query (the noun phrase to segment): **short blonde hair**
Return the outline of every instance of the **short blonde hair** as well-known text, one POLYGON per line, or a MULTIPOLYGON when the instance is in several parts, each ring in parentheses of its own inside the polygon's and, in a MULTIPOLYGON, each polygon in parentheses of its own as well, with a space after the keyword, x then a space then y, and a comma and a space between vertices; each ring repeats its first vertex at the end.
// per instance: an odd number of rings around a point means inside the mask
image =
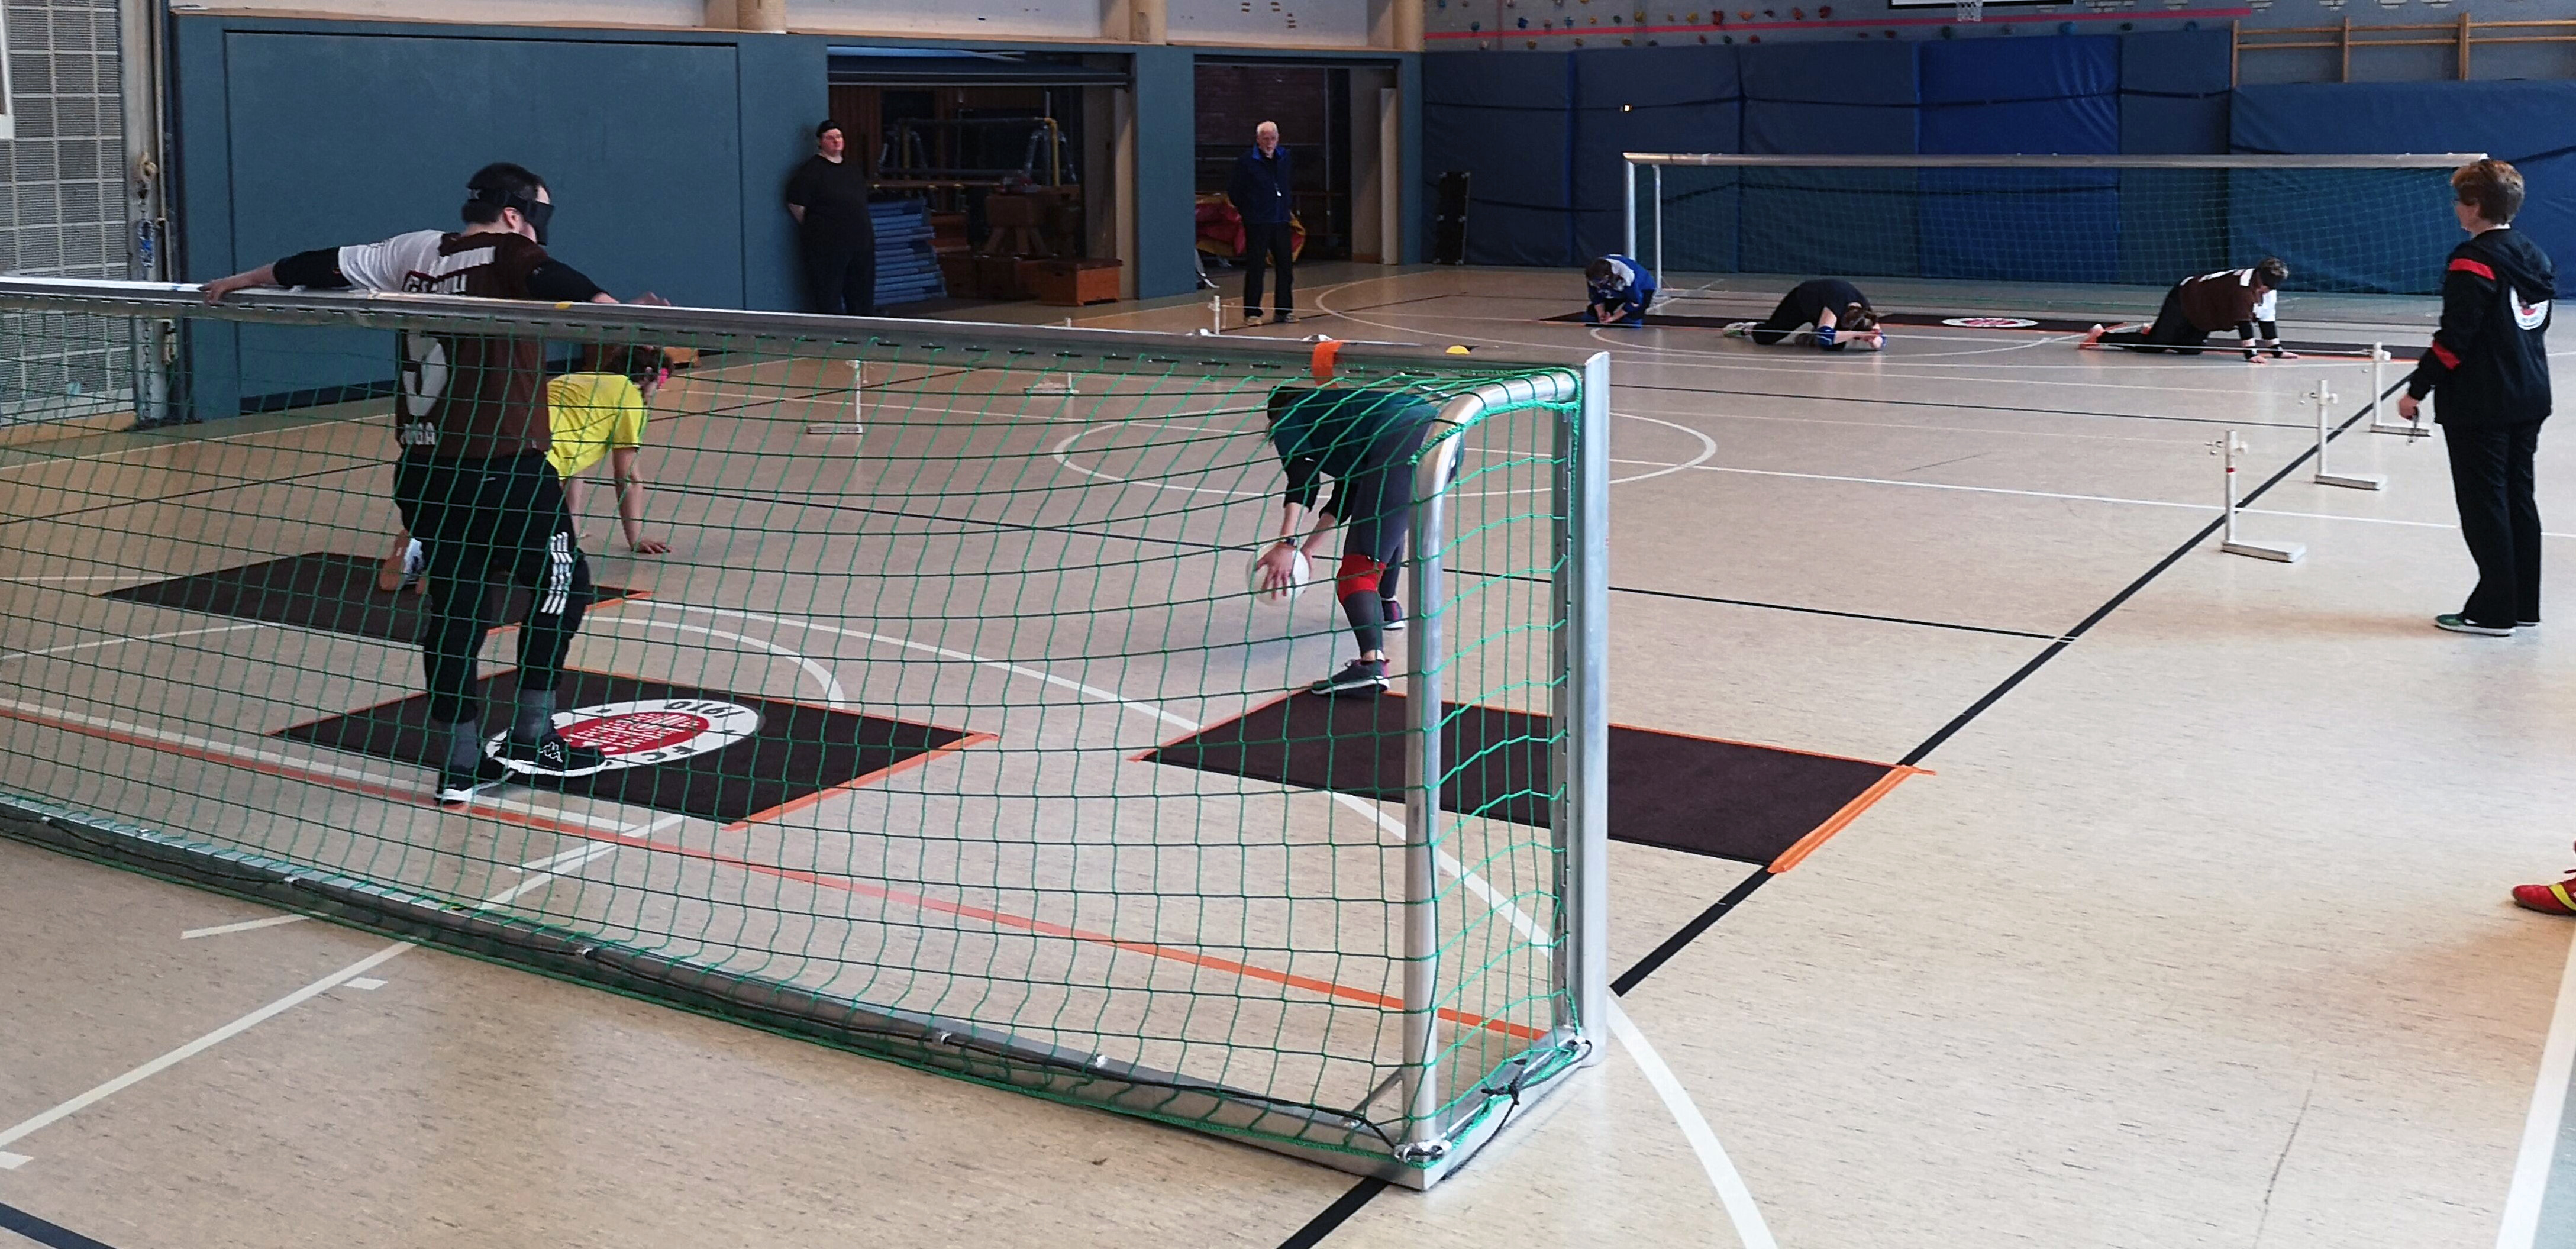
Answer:
POLYGON ((2497 224, 2507 224, 2518 214, 2525 198, 2524 180, 2512 164, 2494 159, 2482 159, 2460 167, 2454 172, 2450 180, 2458 202, 2475 206, 2482 219, 2497 224))

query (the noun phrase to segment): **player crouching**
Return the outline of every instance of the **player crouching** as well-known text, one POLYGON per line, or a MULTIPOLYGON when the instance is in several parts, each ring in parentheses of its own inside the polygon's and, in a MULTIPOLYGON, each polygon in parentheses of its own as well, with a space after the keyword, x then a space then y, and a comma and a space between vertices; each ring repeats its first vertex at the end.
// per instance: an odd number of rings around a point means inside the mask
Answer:
POLYGON ((1820 350, 1841 351, 1855 347, 1864 351, 1880 351, 1885 347, 1885 335, 1866 296, 1849 282, 1835 279, 1817 279, 1801 283, 1784 296, 1766 322, 1732 322, 1723 332, 1730 337, 1746 337, 1758 345, 1769 346, 1800 336, 1820 350), (1808 325, 1814 325, 1812 333, 1799 333, 1808 325))
POLYGON ((2258 346, 2280 360, 2297 358, 2284 348, 2278 333, 2275 310, 2277 290, 2289 277, 2285 263, 2269 256, 2253 267, 2213 272, 2184 279, 2169 290, 2152 325, 2141 332, 2094 325, 2077 346, 2084 349, 2115 348, 2153 353, 2200 354, 2210 334, 2234 327, 2241 340, 2240 348, 2247 363, 2261 363, 2258 346))
POLYGON ((1346 526, 1342 550, 1334 591, 1358 644, 1359 656, 1333 675, 1307 687, 1316 695, 1374 697, 1390 686, 1384 633, 1404 628, 1404 611, 1397 597, 1404 544, 1411 523, 1415 464, 1438 410, 1432 402, 1414 394, 1283 385, 1268 400, 1269 437, 1286 470, 1287 482, 1277 541, 1260 557, 1261 590, 1282 592, 1295 586, 1299 550, 1318 567, 1333 528, 1346 526), (1317 510, 1318 479, 1329 475, 1335 484, 1331 499, 1317 510))
POLYGON ((1640 327, 1658 292, 1654 277, 1645 267, 1629 257, 1613 254, 1596 259, 1586 268, 1587 302, 1583 320, 1590 324, 1640 327))

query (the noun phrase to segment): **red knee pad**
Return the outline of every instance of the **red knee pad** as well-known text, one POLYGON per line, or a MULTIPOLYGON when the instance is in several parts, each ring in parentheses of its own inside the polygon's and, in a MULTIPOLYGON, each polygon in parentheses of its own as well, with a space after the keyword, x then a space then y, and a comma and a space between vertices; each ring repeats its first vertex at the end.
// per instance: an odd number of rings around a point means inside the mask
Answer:
POLYGON ((1336 600, 1360 593, 1377 594, 1378 582, 1386 567, 1385 563, 1363 555, 1345 554, 1342 559, 1336 577, 1336 600))

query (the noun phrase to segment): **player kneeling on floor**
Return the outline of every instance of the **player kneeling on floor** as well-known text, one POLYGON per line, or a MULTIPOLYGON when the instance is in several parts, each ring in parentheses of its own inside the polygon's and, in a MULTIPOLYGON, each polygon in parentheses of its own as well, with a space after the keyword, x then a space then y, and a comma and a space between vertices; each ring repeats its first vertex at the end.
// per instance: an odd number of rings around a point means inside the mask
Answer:
POLYGON ((1841 351, 1855 347, 1866 352, 1883 350, 1886 337, 1866 296, 1850 282, 1834 279, 1817 279, 1801 283, 1786 294, 1766 321, 1730 323, 1723 331, 1729 336, 1750 338, 1756 344, 1766 346, 1801 337, 1820 350, 1841 351), (1813 324, 1813 332, 1801 335, 1800 330, 1813 324))
POLYGON ((2117 348, 2154 353, 2199 355, 2210 334, 2233 327, 2237 330, 2246 362, 2261 363, 2258 345, 2276 358, 2296 358, 2280 341, 2275 317, 2276 293, 2289 275, 2285 264, 2275 257, 2248 268, 2219 271, 2184 279, 2169 290, 2154 322, 2145 331, 2112 329, 2096 324, 2078 344, 2080 348, 2117 348))
POLYGON ((1405 539, 1411 523, 1415 463, 1438 410, 1430 400, 1412 394, 1285 385, 1272 392, 1268 404, 1270 440, 1285 466, 1287 484, 1277 539, 1262 555, 1258 574, 1263 592, 1280 593, 1294 586, 1300 552, 1320 571, 1329 535, 1338 525, 1346 529, 1333 591, 1357 641, 1359 656, 1333 675, 1309 685, 1309 692, 1325 696, 1376 696, 1389 686, 1385 633, 1404 628, 1404 613, 1397 596, 1405 539), (1331 500, 1316 508, 1319 477, 1335 481, 1331 500))
POLYGON ((1636 327, 1644 325, 1644 317, 1653 304, 1658 288, 1650 271, 1631 258, 1613 254, 1596 259, 1587 268, 1587 304, 1584 318, 1587 323, 1636 327))

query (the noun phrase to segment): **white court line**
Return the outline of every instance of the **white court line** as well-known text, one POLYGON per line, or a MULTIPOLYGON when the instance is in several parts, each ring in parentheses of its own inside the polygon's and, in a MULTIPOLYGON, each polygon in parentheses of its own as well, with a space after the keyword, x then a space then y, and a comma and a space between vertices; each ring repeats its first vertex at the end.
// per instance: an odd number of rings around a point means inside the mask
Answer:
POLYGON ((299 914, 288 914, 224 925, 186 930, 180 934, 181 941, 261 929, 306 921, 310 917, 299 914))
POLYGON ((162 1055, 109 1080, 73 1098, 0 1132, 0 1146, 5 1146, 53 1124, 238 1035, 414 948, 410 942, 398 942, 162 1055))
MULTIPOLYGON (((1608 1027, 1645 1074, 1697 1155, 1745 1249, 1776 1249, 1776 1245, 1750 1193, 1702 1112, 1616 1002, 1610 1003, 1608 1027)), ((647 606, 784 625, 922 651, 987 666, 1068 689, 1194 733, 1202 730, 1199 723, 1147 703, 1013 663, 899 638, 789 618, 667 602, 646 599, 647 606)), ((1434 851, 1440 869, 1462 882, 1482 902, 1540 948, 1553 948, 1554 942, 1537 922, 1485 879, 1444 850, 1434 851)), ((1349 794, 1333 793, 1330 797, 1402 838, 1402 822, 1391 819, 1378 805, 1349 794)))
POLYGON ((2571 1067, 2576 1067, 2576 938, 2571 938, 2570 954, 2564 966, 2496 1243, 2498 1249, 2533 1249, 2562 1125, 2563 1111, 2570 1088, 2571 1067))
MULTIPOLYGON (((367 972, 416 947, 414 942, 400 941, 328 975, 181 1046, 0 1132, 0 1146, 9 1145, 210 1049, 324 993, 365 976, 367 972)), ((610 855, 620 848, 616 843, 598 843, 535 861, 558 865, 547 872, 482 901, 483 908, 501 905, 556 879, 557 875, 610 855)), ((622 829, 629 835, 643 837, 683 817, 667 816, 648 825, 622 829)), ((0 1169, 13 1169, 30 1160, 24 1155, 0 1154, 0 1169)))
POLYGON ((1777 1249, 1777 1243, 1743 1179, 1680 1082, 1620 1005, 1613 1001, 1609 1008, 1609 1028, 1673 1115, 1721 1201, 1745 1249, 1777 1249))

